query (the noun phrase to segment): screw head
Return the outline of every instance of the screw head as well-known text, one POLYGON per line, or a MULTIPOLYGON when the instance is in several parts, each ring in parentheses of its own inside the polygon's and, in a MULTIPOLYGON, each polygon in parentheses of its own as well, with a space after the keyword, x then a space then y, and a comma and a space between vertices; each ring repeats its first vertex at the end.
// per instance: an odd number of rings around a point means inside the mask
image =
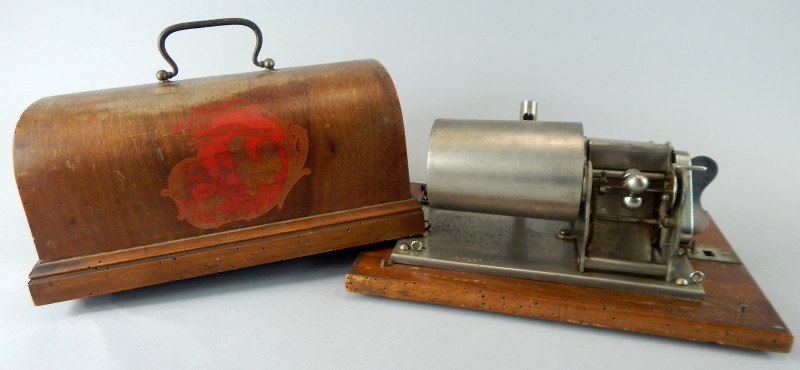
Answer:
POLYGON ((405 251, 409 250, 409 245, 407 243, 403 242, 398 247, 400 250, 405 251))
POLYGON ((683 278, 677 278, 673 281, 678 285, 685 286, 689 285, 689 281, 687 279, 683 278))

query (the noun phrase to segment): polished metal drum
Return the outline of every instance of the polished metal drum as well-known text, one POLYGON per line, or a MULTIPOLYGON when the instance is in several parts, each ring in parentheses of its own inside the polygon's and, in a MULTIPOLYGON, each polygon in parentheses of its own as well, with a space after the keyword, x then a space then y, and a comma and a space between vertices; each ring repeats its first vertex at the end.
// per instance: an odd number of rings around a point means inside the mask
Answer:
POLYGON ((432 207, 444 209, 568 221, 574 221, 579 214, 584 183, 584 164, 586 160, 586 142, 581 123, 514 121, 459 120, 440 119, 434 122, 430 137, 427 168, 427 186, 428 198, 432 207))

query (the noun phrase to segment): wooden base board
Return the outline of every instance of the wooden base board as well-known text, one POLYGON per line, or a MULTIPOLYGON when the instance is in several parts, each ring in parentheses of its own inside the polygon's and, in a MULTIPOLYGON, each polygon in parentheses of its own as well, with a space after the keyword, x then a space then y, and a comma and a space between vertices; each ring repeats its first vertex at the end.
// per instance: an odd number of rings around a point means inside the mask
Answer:
POLYGON ((419 234, 424 231, 423 213, 417 200, 409 199, 401 201, 309 217, 251 228, 164 243, 69 259, 37 263, 30 275, 29 290, 36 306, 130 289, 294 258, 419 234))
MULTIPOLYGON (((699 260, 691 261, 696 269, 705 272, 706 278, 703 283, 707 296, 701 301, 687 300, 528 280, 388 263, 393 245, 362 252, 346 276, 346 289, 352 292, 476 309, 670 337, 764 351, 789 352, 793 342, 792 335, 743 265, 699 260)), ((706 231, 696 237, 699 246, 733 250, 713 222, 706 231)))

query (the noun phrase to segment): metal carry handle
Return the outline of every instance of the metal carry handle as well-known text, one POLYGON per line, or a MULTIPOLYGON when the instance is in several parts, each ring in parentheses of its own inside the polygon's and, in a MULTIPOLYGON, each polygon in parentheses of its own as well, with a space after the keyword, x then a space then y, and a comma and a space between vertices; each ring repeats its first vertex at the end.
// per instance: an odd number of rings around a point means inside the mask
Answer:
POLYGON ((156 78, 160 81, 165 82, 179 74, 177 65, 167 52, 165 46, 166 38, 171 34, 178 31, 192 29, 231 25, 241 25, 249 27, 255 33, 256 39, 256 45, 252 57, 252 61, 254 65, 270 70, 274 69, 274 62, 271 57, 259 62, 257 58, 262 45, 262 35, 259 27, 253 22, 249 20, 241 18, 224 18, 222 19, 216 19, 181 23, 170 26, 163 30, 159 36, 158 43, 159 50, 162 56, 172 68, 172 72, 168 72, 164 70, 159 70, 156 74, 156 78))

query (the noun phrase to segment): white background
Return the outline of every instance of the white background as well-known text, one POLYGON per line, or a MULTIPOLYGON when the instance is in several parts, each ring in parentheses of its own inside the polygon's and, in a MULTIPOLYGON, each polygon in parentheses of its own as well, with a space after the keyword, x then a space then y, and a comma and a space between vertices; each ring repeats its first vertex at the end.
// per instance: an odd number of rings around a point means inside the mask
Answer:
MULTIPOLYGON (((403 107, 412 181, 424 182, 427 137, 434 118, 516 119, 520 99, 539 100, 541 120, 583 121, 587 137, 672 142, 676 148, 717 159, 721 173, 702 200, 790 329, 800 333, 798 220, 800 201, 797 142, 800 132, 800 3, 795 1, 604 1, 467 1, 314 1, 185 1, 73 2, 0 2, 0 141, 4 147, 0 164, 0 241, 0 368, 405 368, 795 368, 800 367, 800 347, 790 355, 755 352, 533 319, 346 293, 342 280, 356 253, 348 250, 87 299, 34 308, 30 300, 25 278, 37 258, 13 179, 11 142, 15 123, 25 108, 37 99, 58 94, 151 83, 156 70, 168 67, 156 51, 156 37, 164 27, 180 22, 223 17, 246 17, 259 24, 266 38, 262 56, 275 58, 278 68, 366 58, 378 58, 391 72, 403 107)), ((167 45, 182 69, 178 79, 251 71, 252 32, 242 26, 174 33, 167 45)))

